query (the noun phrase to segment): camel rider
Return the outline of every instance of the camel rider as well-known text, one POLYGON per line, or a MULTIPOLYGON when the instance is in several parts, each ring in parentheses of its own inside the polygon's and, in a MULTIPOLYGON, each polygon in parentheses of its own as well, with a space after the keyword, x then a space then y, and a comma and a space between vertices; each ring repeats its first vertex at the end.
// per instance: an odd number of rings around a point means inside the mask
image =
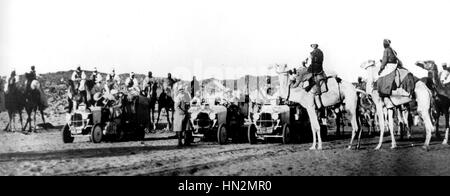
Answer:
POLYGON ((357 84, 356 83, 356 88, 361 90, 365 91, 366 88, 365 83, 366 82, 364 82, 362 77, 358 77, 357 84))
POLYGON ((449 82, 450 84, 450 73, 448 69, 450 68, 447 67, 447 63, 443 63, 442 66, 443 70, 440 76, 441 83, 444 85, 448 84, 449 82))
MULTIPOLYGON (((326 123, 325 110, 322 106, 323 104, 322 105, 321 95, 322 91, 320 83, 321 80, 325 79, 325 74, 323 70, 323 66, 324 56, 323 52, 319 49, 319 45, 316 43, 314 43, 310 45, 313 50, 310 52, 310 56, 308 60, 309 64, 307 71, 307 72, 312 73, 312 77, 309 81, 309 85, 304 89, 308 92, 314 87, 315 101, 316 105, 319 110, 319 115, 325 125, 326 123)), ((303 62, 304 67, 307 63, 308 62, 303 62)))
POLYGON ((398 67, 401 67, 401 63, 399 63, 399 59, 398 61, 396 50, 395 52, 390 45, 391 43, 391 41, 387 39, 384 39, 383 42, 384 51, 383 53, 383 57, 381 61, 381 67, 378 74, 381 76, 382 76, 383 71, 386 69, 385 73, 386 72, 392 71, 394 70, 398 67))
POLYGON ((103 80, 103 78, 101 74, 99 74, 97 68, 94 68, 94 71, 91 77, 91 80, 95 82, 97 84, 101 84, 101 83, 103 80))
POLYGON ((30 75, 32 80, 36 80, 37 78, 37 74, 35 68, 35 66, 31 66, 31 68, 30 75))
MULTIPOLYGON (((175 131, 178 139, 178 147, 180 147, 183 145, 182 141, 183 131, 186 131, 187 127, 186 126, 188 122, 189 124, 189 112, 188 112, 191 100, 190 96, 181 85, 180 85, 178 89, 177 88, 178 92, 176 95, 174 100, 175 104, 173 126, 173 131, 175 131)), ((189 145, 190 144, 188 140, 185 140, 185 145, 189 145)))
POLYGON ((16 83, 17 82, 16 79, 16 71, 12 71, 10 76, 7 81, 7 86, 8 84, 7 88, 8 90, 13 88, 10 87, 13 87, 16 83))
MULTIPOLYGON (((101 74, 99 72, 98 74, 97 68, 94 68, 94 71, 92 75, 91 76, 91 80, 96 84, 92 87, 91 91, 91 95, 94 95, 101 96, 103 92, 103 88, 102 84, 103 78, 101 74)), ((98 101, 94 99, 94 102, 98 101)))
POLYGON ((87 106, 87 94, 86 90, 87 90, 85 86, 86 82, 86 75, 84 71, 82 71, 80 66, 79 65, 73 73, 71 79, 75 84, 76 87, 78 87, 77 89, 81 96, 83 104, 84 102, 87 106))
POLYGON ((81 85, 81 82, 84 80, 85 81, 87 77, 86 76, 85 72, 81 70, 81 68, 79 65, 77 68, 72 74, 71 80, 77 83, 79 83, 79 89, 77 90, 81 90, 79 91, 85 90, 84 87, 84 85, 81 85))
POLYGON ((193 76, 193 80, 191 82, 190 89, 191 97, 193 97, 197 94, 196 92, 200 91, 200 84, 199 82, 196 78, 196 76, 193 76))
POLYGON ((155 80, 152 75, 152 73, 153 72, 149 71, 147 76, 144 80, 142 85, 142 89, 147 92, 145 92, 148 98, 149 97, 152 95, 150 94, 153 86, 156 81, 155 80))
MULTIPOLYGON (((307 66, 307 72, 312 74, 312 78, 309 80, 309 84, 305 89, 308 93, 314 86, 314 92, 316 96, 316 100, 318 99, 319 103, 318 107, 320 107, 321 103, 320 97, 321 93, 320 81, 325 78, 323 68, 323 64, 324 56, 322 51, 318 48, 318 44, 315 43, 310 45, 313 50, 311 51, 310 56, 307 60, 302 63, 305 67, 309 62, 309 66, 307 66)), ((298 83, 303 81, 296 81, 295 87, 298 83)))
POLYGON ((133 93, 138 95, 140 91, 139 86, 138 80, 135 77, 135 73, 133 72, 131 72, 129 78, 126 79, 125 84, 128 91, 133 92, 133 93))
POLYGON ((175 83, 180 81, 181 80, 177 79, 172 78, 172 77, 171 73, 168 73, 168 77, 163 80, 163 87, 165 88, 163 88, 166 93, 169 93, 170 96, 173 96, 174 92, 173 94, 172 90, 175 83), (171 92, 167 92, 168 89, 171 92))
MULTIPOLYGON (((401 61, 397 57, 396 51, 392 49, 391 45, 391 41, 385 38, 383 41, 384 52, 383 53, 383 57, 381 60, 381 66, 379 72, 378 71, 379 78, 377 81, 377 87, 379 94, 383 97, 390 96, 395 87, 394 86, 394 82, 396 74, 395 71, 398 68, 403 68, 401 61)), ((397 94, 404 96, 410 96, 410 94, 401 88, 398 88, 397 94)))
POLYGON ((107 93, 111 93, 111 89, 112 91, 118 83, 119 83, 120 79, 116 74, 114 68, 111 73, 112 74, 108 74, 106 80, 105 89, 107 93))
POLYGON ((29 92, 31 85, 32 81, 37 80, 37 75, 34 64, 32 67, 31 65, 31 69, 29 73, 27 75, 29 76, 25 79, 27 79, 26 84, 26 88, 27 92, 29 92))

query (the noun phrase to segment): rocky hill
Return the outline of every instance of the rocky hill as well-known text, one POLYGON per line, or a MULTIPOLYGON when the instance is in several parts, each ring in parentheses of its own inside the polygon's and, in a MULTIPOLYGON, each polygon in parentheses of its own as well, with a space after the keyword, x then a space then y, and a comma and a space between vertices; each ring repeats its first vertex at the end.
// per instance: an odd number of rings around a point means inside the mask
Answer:
MULTIPOLYGON (((72 74, 74 70, 69 71, 60 71, 51 73, 47 73, 39 74, 39 79, 44 89, 43 89, 48 97, 48 101, 50 106, 47 110, 48 115, 59 115, 65 112, 64 108, 68 105, 67 101, 66 96, 67 87, 65 82, 70 79, 72 74)), ((220 80, 212 78, 207 79, 199 81, 205 88, 206 91, 213 89, 217 92, 224 90, 224 89, 239 90, 246 93, 247 85, 246 81, 248 81, 248 87, 251 93, 252 92, 258 89, 262 89, 266 87, 267 82, 267 78, 270 78, 270 82, 272 87, 276 88, 278 84, 278 80, 277 77, 260 76, 259 77, 253 76, 245 76, 235 80, 220 80)), ((138 81, 141 82, 144 80, 145 76, 144 74, 136 74, 138 81)), ((121 81, 124 82, 127 77, 129 77, 129 74, 120 74, 121 81)), ((91 71, 85 71, 87 78, 91 76, 93 72, 91 71)), ((100 73, 105 79, 108 74, 105 73, 100 73)), ((24 75, 20 75, 20 81, 24 81, 24 75)), ((162 78, 156 77, 156 80, 162 83, 162 78)), ((184 83, 190 83, 190 81, 181 81, 184 83)))

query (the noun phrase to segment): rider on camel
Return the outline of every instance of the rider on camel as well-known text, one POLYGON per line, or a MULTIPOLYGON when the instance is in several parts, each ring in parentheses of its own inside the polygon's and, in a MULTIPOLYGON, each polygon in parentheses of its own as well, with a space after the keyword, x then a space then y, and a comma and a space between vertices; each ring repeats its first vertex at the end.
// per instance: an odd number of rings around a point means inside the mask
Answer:
POLYGON ((82 71, 80 66, 77 66, 77 68, 73 73, 71 79, 76 85, 74 86, 79 87, 75 90, 78 90, 81 96, 82 100, 83 103, 88 104, 87 97, 87 90, 85 86, 86 82, 86 75, 84 71, 82 71))
POLYGON ((149 71, 147 76, 144 80, 142 86, 142 90, 144 90, 148 98, 149 97, 151 96, 150 93, 153 87, 153 86, 155 83, 156 82, 154 76, 153 78, 152 73, 153 72, 149 71))
POLYGON ((135 73, 133 72, 131 72, 129 78, 126 79, 125 83, 128 91, 133 94, 138 95, 140 91, 139 86, 138 80, 135 77, 135 73))
MULTIPOLYGON (((314 87, 313 91, 315 95, 316 105, 318 109, 319 107, 319 114, 322 119, 325 119, 325 111, 322 105, 321 95, 322 93, 321 85, 320 81, 324 79, 325 79, 325 74, 323 70, 323 66, 324 56, 323 52, 318 48, 320 46, 316 43, 314 43, 310 45, 313 50, 310 53, 309 62, 310 64, 307 71, 312 74, 312 79, 308 81, 310 81, 309 86, 304 89, 308 92, 314 87)), ((302 65, 306 66, 307 62, 305 60, 302 65)), ((322 121, 325 122, 325 120, 322 121)))
POLYGON ((94 71, 91 77, 92 82, 93 80, 96 84, 100 84, 103 80, 103 78, 101 74, 97 72, 99 71, 97 69, 95 66, 94 71))
POLYGON ((12 89, 9 87, 11 87, 16 84, 16 71, 12 71, 10 76, 7 81, 7 85, 8 85, 7 89, 12 89))
POLYGON ((27 92, 29 92, 29 91, 31 87, 31 83, 35 80, 37 80, 37 75, 34 64, 32 67, 31 65, 31 69, 30 72, 26 74, 26 80, 27 78, 26 87, 27 92))
POLYGON ((118 75, 116 75, 114 68, 111 73, 112 74, 108 74, 106 80, 105 89, 108 94, 112 92, 110 91, 113 90, 116 85, 120 82, 120 79, 118 75))
POLYGON ((95 66, 93 74, 91 76, 91 81, 92 81, 96 84, 92 87, 91 91, 91 95, 93 95, 94 104, 99 101, 99 97, 100 97, 100 99, 103 94, 103 88, 102 84, 103 78, 101 74, 97 72, 99 71, 97 69, 95 66))
MULTIPOLYGON (((304 61, 302 63, 304 67, 307 67, 307 72, 313 75, 312 76, 311 80, 309 80, 309 84, 305 89, 308 93, 314 86, 314 91, 316 95, 321 95, 320 80, 324 78, 323 64, 324 56, 322 51, 318 48, 318 44, 311 44, 311 48, 313 49, 311 52, 309 57, 304 61)), ((297 70, 292 70, 294 71, 290 71, 290 73, 295 74, 297 74, 296 80, 294 85, 293 86, 295 89, 302 81, 300 79, 304 73, 297 72, 297 70)))
POLYGON ((173 90, 173 87, 175 83, 180 81, 181 80, 177 79, 172 78, 172 77, 171 73, 168 73, 168 77, 163 80, 163 88, 164 86, 163 91, 164 89, 165 93, 169 93, 169 95, 173 97, 172 95, 174 94, 172 88, 173 90), (168 91, 170 92, 167 92, 168 91))
POLYGON ((449 83, 450 83, 450 74, 448 66, 447 68, 447 63, 443 63, 442 66, 443 70, 441 75, 440 78, 442 84, 445 85, 449 83))
POLYGON ((388 39, 384 39, 383 42, 384 51, 383 53, 383 57, 381 60, 381 66, 379 72, 378 71, 379 78, 377 82, 377 87, 379 94, 383 97, 391 95, 393 90, 397 90, 396 94, 409 97, 412 95, 401 88, 396 89, 394 80, 396 75, 395 70, 398 68, 403 68, 402 62, 398 59, 396 51, 392 49, 391 45, 391 41, 388 39))
POLYGON ((196 76, 193 76, 193 78, 191 82, 190 89, 191 98, 192 97, 194 97, 197 93, 197 92, 201 90, 200 88, 200 84, 198 80, 197 81, 196 76))

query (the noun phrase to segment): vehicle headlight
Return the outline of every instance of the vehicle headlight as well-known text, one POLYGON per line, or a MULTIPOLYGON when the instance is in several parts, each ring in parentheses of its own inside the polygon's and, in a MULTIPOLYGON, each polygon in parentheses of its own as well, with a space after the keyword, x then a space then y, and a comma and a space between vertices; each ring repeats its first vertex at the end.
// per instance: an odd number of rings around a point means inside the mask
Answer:
POLYGON ((274 113, 271 115, 273 120, 278 120, 279 116, 279 114, 278 113, 274 113))
POLYGON ((216 113, 212 112, 213 113, 209 113, 209 117, 211 120, 216 119, 216 113))

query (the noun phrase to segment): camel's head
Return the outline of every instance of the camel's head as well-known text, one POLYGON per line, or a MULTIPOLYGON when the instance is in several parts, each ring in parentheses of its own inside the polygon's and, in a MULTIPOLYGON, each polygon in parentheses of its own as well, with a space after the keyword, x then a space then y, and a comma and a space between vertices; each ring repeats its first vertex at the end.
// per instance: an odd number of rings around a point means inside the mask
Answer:
POLYGON ((360 67, 365 70, 369 69, 368 68, 376 65, 376 61, 374 60, 369 60, 364 62, 363 62, 360 67))
POLYGON ((417 61, 415 64, 415 65, 424 69, 431 72, 432 71, 437 71, 437 66, 435 62, 431 60, 426 60, 428 61, 417 61))
POLYGON ((288 69, 288 68, 287 64, 281 65, 277 64, 272 68, 274 68, 276 73, 280 74, 287 73, 288 69))

